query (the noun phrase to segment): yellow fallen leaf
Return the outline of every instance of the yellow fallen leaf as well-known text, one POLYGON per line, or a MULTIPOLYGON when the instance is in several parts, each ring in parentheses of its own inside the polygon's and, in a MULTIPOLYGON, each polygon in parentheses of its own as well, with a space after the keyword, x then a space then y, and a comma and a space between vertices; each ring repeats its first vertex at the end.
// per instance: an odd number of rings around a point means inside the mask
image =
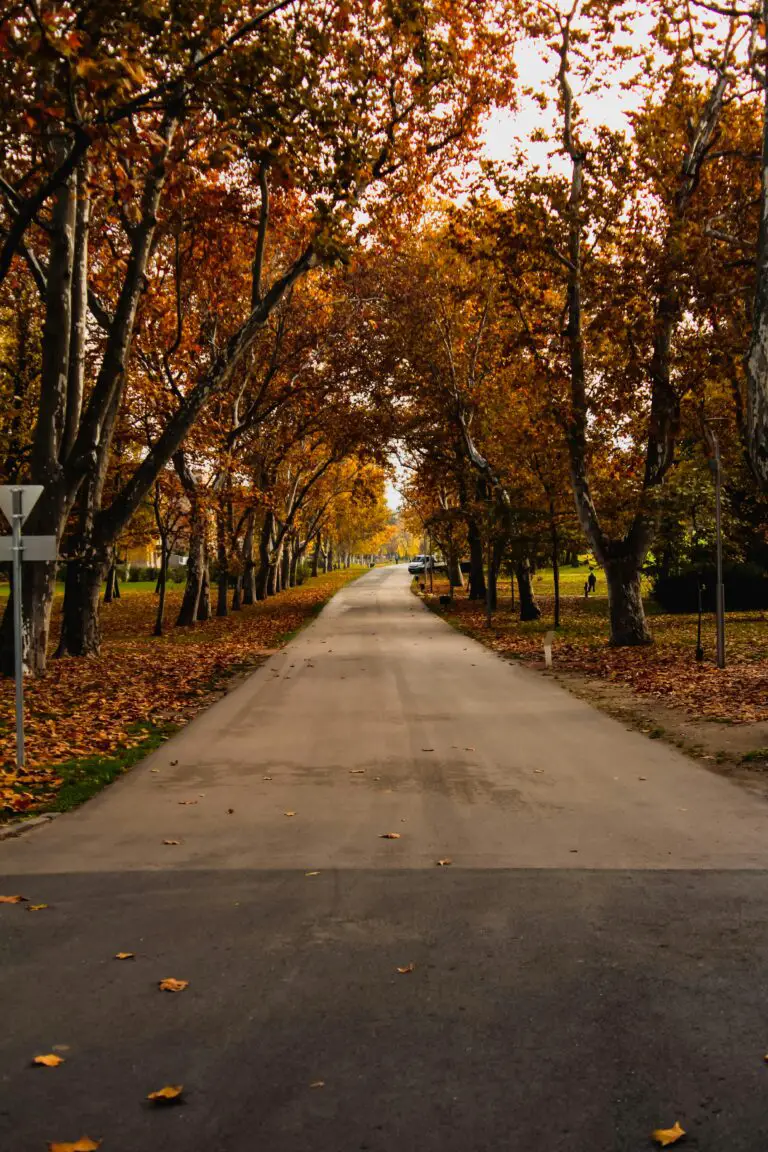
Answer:
POLYGON ((652 1135, 652 1139, 660 1145, 665 1147, 678 1142, 685 1134, 685 1130, 680 1126, 679 1122, 676 1121, 673 1127, 668 1129, 658 1129, 653 1131, 652 1135))
POLYGON ((305 872, 305 876, 309 877, 314 876, 320 875, 320 871, 307 871, 309 872, 305 872))
POLYGON ((119 960, 125 960, 135 958, 135 954, 132 952, 119 952, 113 957, 119 960))
POLYGON ((64 1061, 63 1057, 51 1053, 49 1054, 35 1056, 32 1061, 33 1065, 49 1067, 56 1067, 63 1063, 64 1061))
POLYGON ((449 866, 452 864, 452 860, 448 858, 444 858, 436 860, 436 866, 449 866))
POLYGON ((175 845, 179 845, 180 841, 176 839, 164 839, 162 843, 169 846, 175 845))
POLYGON ((352 770, 348 770, 350 774, 363 774, 365 773, 365 769, 356 769, 352 770))
POLYGON ((164 991, 173 992, 179 992, 187 988, 189 984, 189 981, 172 978, 165 978, 159 982, 159 989, 164 991))
POLYGON ((397 967, 396 970, 399 974, 408 974, 414 972, 416 965, 412 962, 402 967, 397 967))
POLYGON ((34 912, 46 909, 50 906, 46 903, 42 903, 40 904, 28 904, 27 911, 34 912))
POLYGON ((292 817, 296 815, 296 811, 285 811, 284 814, 287 817, 292 817))
POLYGON ((20 895, 4 896, 0 896, 0 904, 15 904, 28 901, 26 897, 20 895))
POLYGON ((199 802, 196 798, 191 800, 184 800, 178 801, 178 804, 184 806, 195 805, 199 802))
POLYGON ((85 1136, 74 1142, 49 1142, 48 1147, 49 1152, 95 1152, 100 1147, 102 1142, 92 1140, 85 1136))
POLYGON ((387 833, 381 834, 380 838, 391 839, 397 839, 401 838, 401 834, 393 832, 389 832, 387 833))
POLYGON ((166 1104, 178 1101, 183 1092, 183 1085, 167 1085, 162 1088, 147 1095, 146 1099, 156 1104, 166 1104))

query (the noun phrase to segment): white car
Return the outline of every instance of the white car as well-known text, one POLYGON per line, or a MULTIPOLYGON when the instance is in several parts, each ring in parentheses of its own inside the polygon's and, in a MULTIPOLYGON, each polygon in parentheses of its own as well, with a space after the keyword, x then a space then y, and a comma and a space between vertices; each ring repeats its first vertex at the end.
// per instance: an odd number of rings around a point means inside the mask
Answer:
POLYGON ((435 566, 434 559, 427 555, 418 555, 408 564, 408 572, 412 575, 420 575, 430 569, 434 570, 435 566))

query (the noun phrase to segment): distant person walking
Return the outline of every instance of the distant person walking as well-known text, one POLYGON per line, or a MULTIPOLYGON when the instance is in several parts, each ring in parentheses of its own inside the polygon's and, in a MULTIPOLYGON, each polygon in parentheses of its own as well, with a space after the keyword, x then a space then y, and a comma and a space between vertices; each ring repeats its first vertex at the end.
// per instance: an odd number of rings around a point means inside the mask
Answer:
POLYGON ((594 593, 596 589, 597 580, 594 571, 590 570, 587 582, 588 588, 589 593, 594 593))

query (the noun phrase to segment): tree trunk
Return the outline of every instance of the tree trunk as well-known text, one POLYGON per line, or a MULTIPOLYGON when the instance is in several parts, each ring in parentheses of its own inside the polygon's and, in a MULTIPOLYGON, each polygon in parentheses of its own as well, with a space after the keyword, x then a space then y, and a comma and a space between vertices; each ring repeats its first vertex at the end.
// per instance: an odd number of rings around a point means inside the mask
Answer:
POLYGON ((198 618, 198 609, 203 581, 204 563, 204 537, 205 527, 199 507, 195 504, 192 509, 185 590, 175 626, 192 627, 198 618))
POLYGON ((298 545, 294 544, 291 557, 290 574, 290 587, 296 587, 297 585, 298 569, 301 557, 298 545))
POLYGON ((642 600, 640 564, 634 558, 606 559, 605 570, 608 588, 610 624, 611 628, 610 645, 616 647, 646 645, 653 641, 645 618, 642 600))
POLYGON ((312 555, 311 568, 311 577, 317 577, 319 573, 319 569, 321 550, 321 545, 320 536, 318 535, 315 540, 315 547, 312 555))
POLYGON ((163 632, 163 620, 165 604, 167 583, 168 556, 167 543, 161 540, 161 560, 158 581, 159 589, 158 587, 159 598, 155 624, 153 632, 153 636, 162 636, 163 632))
POLYGON ((451 588, 451 595, 455 588, 463 589, 464 585, 463 574, 461 570, 460 560, 455 546, 451 546, 448 551, 446 559, 447 563, 449 581, 451 588))
POLYGON ((256 600, 256 572, 253 552, 255 515, 252 507, 248 513, 243 546, 243 572, 242 585, 243 589, 242 600, 243 605, 252 605, 256 600))
POLYGON ((530 564, 529 559, 525 558, 516 564, 515 568, 518 587, 521 621, 531 621, 540 619, 541 611, 536 601, 532 585, 530 564))
POLYGON ((293 548, 290 536, 285 536, 283 543, 281 562, 281 589, 285 590, 291 587, 292 560, 293 548))
POLYGON ((197 611, 197 620, 201 622, 207 621, 211 616, 210 583, 210 574, 208 548, 207 543, 204 543, 203 554, 203 559, 202 576, 199 601, 197 611))
POLYGON ((112 557, 87 554, 68 560, 65 593, 62 621, 62 630, 59 654, 68 654, 74 656, 93 656, 99 653, 101 637, 98 609, 101 588, 112 557))
POLYGON ((216 617, 226 617, 228 613, 229 561, 229 554, 227 546, 226 529, 226 524, 223 511, 219 511, 216 518, 217 536, 217 549, 218 571, 217 588, 218 588, 216 617))
POLYGON ((468 521, 467 535, 470 553, 469 599, 476 601, 484 600, 486 596, 486 587, 484 574, 482 540, 475 519, 471 517, 468 521))
POLYGON ((107 573, 104 597, 104 603, 107 604, 112 602, 116 595, 120 595, 116 591, 117 578, 114 559, 107 573))
POLYGON ((259 540, 259 567, 256 579, 256 598, 260 601, 265 600, 270 594, 269 590, 271 559, 271 547, 274 522, 274 514, 271 510, 267 510, 264 517, 259 540))

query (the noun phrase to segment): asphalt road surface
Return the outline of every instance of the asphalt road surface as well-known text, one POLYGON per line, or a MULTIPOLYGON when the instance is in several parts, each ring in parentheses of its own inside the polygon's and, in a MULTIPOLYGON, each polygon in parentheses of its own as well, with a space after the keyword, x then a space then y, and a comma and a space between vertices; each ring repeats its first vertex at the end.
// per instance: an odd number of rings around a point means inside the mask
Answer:
POLYGON ((343 591, 292 644, 125 778, 79 810, 17 840, 0 842, 0 891, 50 906, 32 914, 24 905, 0 905, 0 1149, 32 1152, 88 1134, 107 1152, 632 1152, 651 1147, 650 1131, 679 1121, 688 1132, 685 1146, 710 1152, 764 1152, 768 1141, 768 808, 762 800, 591 709, 544 678, 506 663, 430 615, 410 594, 404 568, 376 569, 343 591), (168 1084, 184 1084, 183 1104, 161 1108, 145 1104, 146 1094, 168 1084), (32 1056, 57 1051, 66 1059, 58 1068, 30 1068, 32 1056), (190 981, 182 993, 160 992, 156 983, 167 977, 190 981))

